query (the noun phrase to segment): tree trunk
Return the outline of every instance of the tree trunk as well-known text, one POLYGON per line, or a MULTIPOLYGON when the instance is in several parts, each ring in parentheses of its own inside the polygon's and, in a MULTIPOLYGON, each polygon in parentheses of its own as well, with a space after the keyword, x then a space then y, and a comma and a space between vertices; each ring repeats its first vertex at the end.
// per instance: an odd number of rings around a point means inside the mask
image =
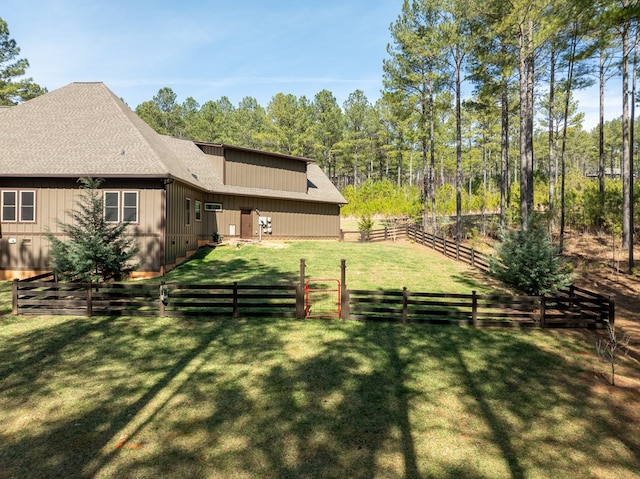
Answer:
POLYGON ((548 162, 549 184, 549 203, 550 229, 553 233, 555 226, 555 163, 554 118, 555 84, 555 46, 552 45, 551 49, 550 64, 549 93, 549 106, 548 115, 549 119, 548 130, 548 137, 549 155, 548 162))
POLYGON ((429 161, 429 179, 431 190, 431 212, 432 234, 436 235, 436 213, 435 190, 436 167, 435 162, 435 127, 434 104, 433 83, 430 81, 429 88, 428 110, 429 124, 429 137, 430 143, 429 152, 430 156, 429 161))
POLYGON ((604 99, 605 77, 605 59, 604 50, 601 50, 600 54, 599 77, 599 154, 598 174, 599 184, 599 195, 600 209, 598 221, 599 226, 602 227, 604 219, 605 191, 605 164, 604 121, 604 99))
POLYGON ((533 22, 530 20, 520 25, 519 43, 520 55, 519 69, 520 77, 519 87, 520 91, 520 200, 521 226, 525 230, 533 207, 533 87, 534 83, 533 32, 533 22))
POLYGON ((570 99, 572 90, 572 83, 575 58, 575 53, 578 39, 576 30, 574 29, 571 46, 569 60, 567 86, 565 92, 565 99, 563 117, 564 121, 563 126, 561 156, 561 213, 560 228, 559 249, 563 252, 565 231, 565 187, 566 161, 565 157, 569 110, 570 99))
POLYGON ((636 84, 637 86, 638 53, 638 49, 640 38, 640 33, 638 30, 639 24, 636 18, 635 25, 635 30, 633 66, 632 81, 630 134, 629 177, 629 189, 630 193, 629 206, 630 209, 629 214, 630 229, 629 237, 628 264, 629 272, 632 274, 635 268, 634 253, 634 232, 635 228, 634 217, 634 157, 635 127, 635 106, 637 95, 636 84))
POLYGON ((500 204, 500 225, 503 230, 506 225, 506 208, 509 204, 510 195, 509 194, 509 110, 508 87, 508 79, 503 73, 501 89, 501 169, 500 204))
POLYGON ((462 177, 462 144, 461 125, 462 121, 461 114, 461 69, 462 69, 460 52, 456 52, 456 71, 455 88, 456 104, 455 108, 456 112, 456 239, 458 243, 462 241, 462 225, 461 218, 462 206, 461 199, 462 177))
MULTIPOLYGON (((622 27, 621 37, 622 41, 622 130, 622 166, 621 170, 623 185, 623 218, 622 231, 623 235, 622 242, 623 248, 629 248, 632 236, 631 231, 632 193, 630 187, 632 182, 631 178, 632 172, 630 169, 631 164, 630 160, 629 115, 629 43, 629 23, 627 21, 622 27)), ((627 8, 629 0, 624 0, 623 5, 627 8)))

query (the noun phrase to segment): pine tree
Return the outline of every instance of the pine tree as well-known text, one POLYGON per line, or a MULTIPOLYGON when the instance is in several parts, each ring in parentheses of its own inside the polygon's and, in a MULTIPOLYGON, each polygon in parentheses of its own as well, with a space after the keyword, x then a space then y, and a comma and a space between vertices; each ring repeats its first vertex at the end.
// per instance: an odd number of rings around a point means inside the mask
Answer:
POLYGON ((40 86, 33 82, 32 78, 28 78, 24 77, 26 70, 29 66, 28 60, 23 58, 19 58, 20 50, 15 40, 11 38, 7 23, 0 17, 0 106, 11 106, 30 99, 34 98, 47 92, 47 89, 40 86))
POLYGON ((492 273, 499 279, 523 294, 532 295, 539 295, 556 291, 570 284, 572 276, 561 256, 558 248, 554 245, 548 232, 544 226, 540 224, 535 215, 530 215, 527 227, 519 230, 510 230, 503 236, 501 245, 497 249, 502 263, 492 260, 491 269, 492 273))
POLYGON ((139 250, 133 238, 126 233, 128 222, 113 224, 105 221, 103 213, 103 199, 99 189, 102 179, 79 178, 83 192, 78 204, 78 208, 67 213, 74 221, 67 223, 59 221, 60 227, 68 239, 61 240, 48 231, 47 237, 51 245, 50 252, 50 266, 59 277, 69 280, 73 279, 88 282, 120 280, 128 276, 138 266, 132 261, 139 250))

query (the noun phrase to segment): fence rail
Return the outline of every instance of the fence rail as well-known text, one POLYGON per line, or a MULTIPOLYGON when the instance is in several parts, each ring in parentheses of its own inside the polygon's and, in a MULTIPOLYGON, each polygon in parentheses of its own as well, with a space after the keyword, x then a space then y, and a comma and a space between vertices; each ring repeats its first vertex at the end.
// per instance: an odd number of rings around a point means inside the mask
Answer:
POLYGON ((489 272, 492 257, 486 254, 458 243, 454 240, 428 233, 420 230, 414 226, 408 226, 406 229, 406 236, 410 239, 421 245, 430 247, 446 256, 468 264, 485 272, 489 272))
MULTIPOLYGON (((301 285, 225 285, 219 284, 193 285, 169 283, 155 284, 133 283, 60 283, 53 281, 15 280, 13 284, 13 314, 41 315, 116 316, 224 317, 230 318, 261 317, 304 318, 309 309, 301 285)), ((406 290, 352 290, 341 287, 341 318, 351 320, 389 321, 487 326, 602 327, 606 321, 614 322, 615 307, 614 300, 573 286, 554 295, 527 296, 461 294, 415 292, 406 290)))
MULTIPOLYGON (((24 280, 14 280, 12 297, 14 314, 57 315, 109 315, 197 317, 293 317, 301 319, 311 311, 310 305, 305 303, 305 267, 302 259, 299 285, 260 285, 220 284, 195 285, 171 283, 152 284, 144 283, 59 283, 51 272, 24 280)), ((614 323, 615 317, 615 299, 574 286, 559 291, 553 295, 524 296, 432 293, 413 292, 406 289, 389 291, 349 290, 346 286, 346 261, 342 260, 339 291, 340 317, 346 320, 361 320, 467 324, 477 326, 603 327, 606 322, 614 323)), ((389 241, 403 235, 419 244, 432 248, 448 257, 464 262, 485 272, 489 272, 492 257, 450 240, 424 232, 413 226, 374 230, 367 236, 358 232, 361 241, 389 241)), ((341 239, 348 232, 341 231, 341 239)))
POLYGON ((531 296, 491 295, 434 293, 413 292, 405 289, 401 291, 347 290, 348 311, 344 312, 345 318, 357 320, 416 322, 421 323, 470 325, 474 326, 565 327, 602 327, 605 321, 614 321, 614 302, 608 298, 576 294, 531 296))
POLYGON ((341 241, 377 242, 386 241, 394 241, 399 238, 404 238, 407 234, 407 228, 404 226, 399 226, 395 227, 387 227, 371 230, 367 232, 356 230, 340 230, 340 237, 341 241))
POLYGON ((230 284, 226 285, 189 285, 168 283, 156 284, 134 283, 60 283, 52 281, 26 281, 14 280, 13 287, 13 314, 50 315, 68 315, 91 316, 95 315, 124 316, 167 316, 178 317, 193 316, 254 317, 296 317, 300 293, 299 287, 288 285, 275 285, 271 286, 230 284))

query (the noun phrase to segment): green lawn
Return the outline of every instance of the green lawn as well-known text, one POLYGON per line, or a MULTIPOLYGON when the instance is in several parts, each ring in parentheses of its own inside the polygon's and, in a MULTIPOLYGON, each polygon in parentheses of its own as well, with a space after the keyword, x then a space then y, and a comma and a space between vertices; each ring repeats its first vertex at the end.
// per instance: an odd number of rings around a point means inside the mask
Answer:
POLYGON ((406 242, 390 243, 339 243, 332 241, 291 242, 266 242, 238 246, 228 245, 209 250, 203 250, 194 258, 166 275, 166 280, 184 283, 230 283, 234 281, 247 284, 262 284, 295 283, 299 282, 300 259, 304 259, 306 266, 306 278, 340 279, 342 258, 346 260, 347 286, 352 289, 401 289, 405 286, 413 291, 434 292, 469 293, 474 289, 481 293, 495 290, 496 284, 490 285, 488 278, 472 268, 451 260, 427 248, 416 246, 406 242))
MULTIPOLYGON (((640 478, 640 396, 630 387, 610 388, 593 376, 607 368, 595 359, 594 336, 589 332, 571 331, 479 329, 408 324, 345 322, 334 320, 231 320, 212 317, 189 321, 166 318, 123 318, 11 317, 9 283, 0 283, 0 478, 396 478, 640 478)), ((327 258, 329 248, 291 245, 287 248, 256 246, 219 248, 199 258, 206 282, 226 275, 238 281, 296 280, 300 256, 308 258, 308 268, 329 267, 352 251, 347 265, 353 287, 384 284, 391 272, 367 278, 376 269, 373 260, 407 256, 406 245, 352 245, 327 258), (358 246, 364 258, 359 267, 358 246)), ((413 288, 426 289, 445 265, 425 267, 415 254, 401 277, 413 288)), ((477 288, 467 270, 452 265, 450 287, 477 288)), ((194 263, 182 266, 174 273, 179 280, 194 279, 194 263)))

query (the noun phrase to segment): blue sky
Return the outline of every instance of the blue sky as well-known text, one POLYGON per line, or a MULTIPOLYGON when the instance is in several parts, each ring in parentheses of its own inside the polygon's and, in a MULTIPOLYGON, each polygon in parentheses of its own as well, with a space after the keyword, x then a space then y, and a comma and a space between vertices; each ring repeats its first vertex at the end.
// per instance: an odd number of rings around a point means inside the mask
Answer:
POLYGON ((265 107, 278 91, 311 98, 322 89, 330 90, 341 105, 355 89, 363 90, 371 102, 378 100, 382 82, 382 63, 390 37, 389 26, 400 13, 402 0, 214 0, 210 1, 132 0, 127 1, 55 0, 34 1, 3 0, 0 15, 8 24, 11 36, 21 49, 21 56, 31 62, 27 74, 40 84, 52 90, 75 81, 102 81, 132 107, 152 98, 162 86, 172 88, 180 102, 190 95, 200 103, 226 96, 236 105, 245 96, 253 96, 265 107))
MULTIPOLYGON (((101 81, 133 108, 144 101, 151 100, 161 87, 171 87, 180 103, 190 96, 200 103, 226 96, 236 106, 244 96, 254 97, 264 107, 278 92, 311 98, 322 89, 332 91, 340 106, 355 89, 361 89, 372 103, 379 98, 382 87, 382 60, 387 57, 386 46, 391 41, 389 26, 401 12, 402 0, 83 0, 3 0, 0 15, 8 24, 11 36, 21 49, 21 57, 29 59, 30 67, 26 74, 51 91, 74 81, 101 81)), ((585 130, 597 125, 597 89, 577 94, 581 110, 586 113, 585 130)), ((618 116, 621 109, 616 90, 607 96, 607 118, 618 116)))

